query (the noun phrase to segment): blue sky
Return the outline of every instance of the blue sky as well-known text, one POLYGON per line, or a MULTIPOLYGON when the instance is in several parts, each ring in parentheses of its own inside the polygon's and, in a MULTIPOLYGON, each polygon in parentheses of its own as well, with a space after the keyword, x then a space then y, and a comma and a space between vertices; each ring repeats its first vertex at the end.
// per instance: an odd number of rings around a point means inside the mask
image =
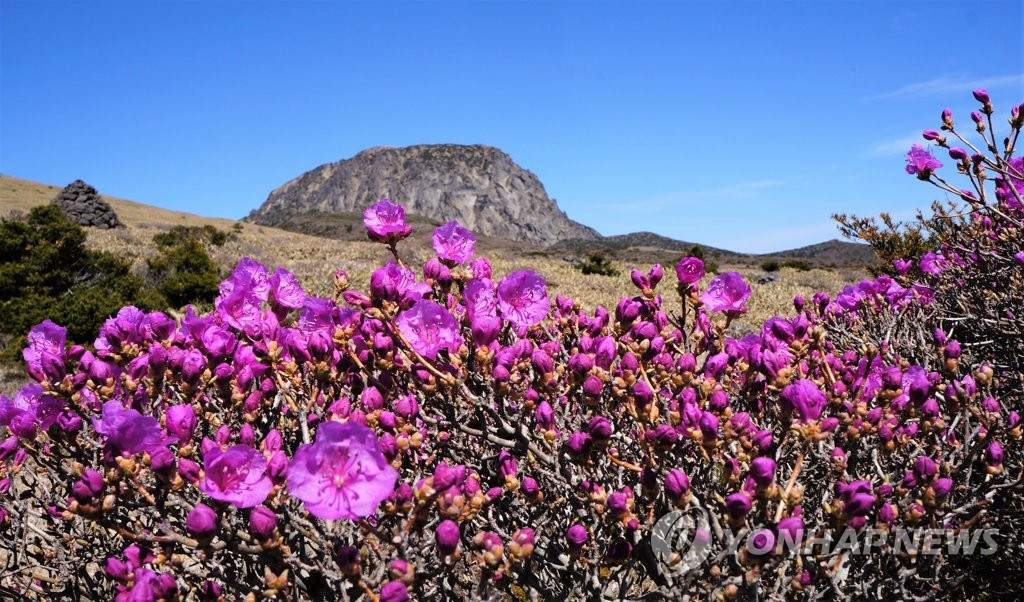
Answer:
POLYGON ((975 86, 989 89, 1002 124, 1009 107, 1024 100, 1023 13, 1019 2, 770 1, 721 2, 65 2, 0 0, 0 173, 61 186, 81 177, 106 194, 204 215, 239 218, 264 201, 270 190, 318 165, 350 157, 366 148, 440 142, 496 145, 539 178, 569 216, 608 235, 643 230, 744 252, 765 252, 837 238, 831 212, 911 214, 937 198, 938 192, 903 173, 903 154, 922 128, 937 128, 939 114, 946 105, 967 125, 975 86))

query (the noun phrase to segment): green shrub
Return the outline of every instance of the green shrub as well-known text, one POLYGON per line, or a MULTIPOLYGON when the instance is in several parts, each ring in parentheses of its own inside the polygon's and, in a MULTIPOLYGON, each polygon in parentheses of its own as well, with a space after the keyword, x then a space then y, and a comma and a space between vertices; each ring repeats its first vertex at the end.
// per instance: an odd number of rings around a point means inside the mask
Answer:
POLYGON ((619 272, 611 263, 609 259, 601 252, 597 251, 588 254, 587 259, 575 266, 585 275, 595 274, 609 276, 616 276, 619 272))
POLYGON ((201 244, 205 247, 221 247, 236 234, 220 230, 210 225, 200 227, 196 226, 179 226, 172 227, 168 232, 155 234, 152 241, 161 249, 173 247, 184 240, 192 240, 201 244))
POLYGON ((793 259, 783 262, 782 266, 798 270, 799 271, 808 271, 813 268, 810 263, 804 260, 793 259))
POLYGON ((209 248, 222 246, 233 235, 210 226, 200 227, 175 226, 170 231, 154 235, 153 240, 161 254, 147 261, 152 281, 157 289, 167 300, 172 307, 179 308, 191 303, 212 303, 218 292, 218 285, 222 276, 220 268, 209 254, 209 248))
MULTIPOLYGON (((892 276, 897 275, 893 263, 896 259, 919 258, 926 252, 934 250, 938 245, 933 230, 939 224, 937 219, 925 220, 919 213, 917 222, 897 222, 887 213, 881 213, 878 218, 841 214, 833 215, 843 236, 851 240, 862 240, 870 245, 878 258, 878 263, 868 269, 875 275, 886 274, 892 276)), ((919 272, 914 272, 911 276, 918 276, 919 272)))
POLYGON ((780 263, 775 260, 769 260, 761 263, 761 269, 767 272, 777 272, 781 267, 780 263))
POLYGON ((47 205, 34 208, 24 218, 3 220, 0 224, 0 331, 12 339, 0 354, 11 358, 23 344, 25 335, 32 326, 48 318, 67 327, 69 339, 76 342, 90 342, 103 321, 124 305, 135 305, 143 309, 162 309, 166 302, 159 293, 145 292, 141 279, 130 273, 128 263, 109 253, 90 251, 85 246, 86 234, 83 229, 66 218, 56 206, 47 205))

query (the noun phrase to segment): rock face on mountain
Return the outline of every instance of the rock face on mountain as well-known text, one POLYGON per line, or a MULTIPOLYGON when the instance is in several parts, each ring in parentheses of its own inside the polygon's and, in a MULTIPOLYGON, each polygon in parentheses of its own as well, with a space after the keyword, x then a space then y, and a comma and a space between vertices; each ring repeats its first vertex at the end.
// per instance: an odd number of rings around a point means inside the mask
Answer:
POLYGON ((404 206, 408 212, 442 222, 456 220, 475 233, 547 246, 563 239, 596 239, 600 235, 592 229, 569 219, 548 196, 542 184, 534 174, 518 166, 507 154, 494 147, 441 144, 404 147, 377 147, 366 150, 349 159, 320 166, 272 191, 265 202, 244 219, 259 224, 274 226, 292 216, 304 213, 360 212, 381 198, 387 198, 404 206))
POLYGON ((70 220, 82 226, 109 229, 121 227, 122 225, 112 207, 105 201, 101 197, 93 187, 81 180, 76 180, 63 189, 52 201, 70 220))

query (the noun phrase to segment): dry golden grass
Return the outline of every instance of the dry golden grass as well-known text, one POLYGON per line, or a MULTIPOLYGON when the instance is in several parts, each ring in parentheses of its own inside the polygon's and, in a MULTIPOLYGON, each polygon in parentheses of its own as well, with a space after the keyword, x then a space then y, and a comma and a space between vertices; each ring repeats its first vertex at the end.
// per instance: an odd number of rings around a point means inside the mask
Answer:
MULTIPOLYGON (((227 269, 244 256, 249 256, 271 267, 282 266, 296 274, 310 293, 327 296, 333 292, 333 274, 339 268, 346 269, 353 288, 366 289, 371 272, 391 257, 382 245, 366 241, 341 241, 305 235, 228 219, 203 217, 159 208, 131 201, 104 196, 127 227, 119 230, 89 230, 88 243, 91 248, 113 252, 134 262, 137 269, 141 269, 145 259, 153 254, 152 236, 173 226, 211 226, 231 232, 240 223, 241 231, 222 248, 217 249, 215 258, 227 269)), ((481 240, 482 252, 490 259, 497 277, 517 269, 532 269, 546 278, 551 293, 572 296, 589 310, 600 304, 612 309, 620 297, 637 293, 628 276, 629 267, 622 262, 612 261, 621 272, 619 276, 584 275, 562 258, 549 256, 534 249, 492 239, 481 240)), ((819 269, 806 271, 784 268, 779 281, 763 285, 754 284, 749 313, 739 324, 740 330, 748 330, 772 316, 792 314, 792 297, 797 294, 808 296, 819 290, 833 294, 847 284, 867 275, 854 269, 839 271, 819 269)), ((16 211, 26 212, 34 206, 51 202, 61 188, 0 175, 0 216, 16 211)), ((399 247, 409 264, 415 265, 431 257, 429 232, 422 228, 408 241, 399 247)), ((722 265, 720 271, 737 270, 752 284, 762 272, 759 268, 740 265, 722 265)), ((667 266, 663 294, 674 298, 672 266, 667 266)), ((636 266, 645 270, 650 266, 636 266)))

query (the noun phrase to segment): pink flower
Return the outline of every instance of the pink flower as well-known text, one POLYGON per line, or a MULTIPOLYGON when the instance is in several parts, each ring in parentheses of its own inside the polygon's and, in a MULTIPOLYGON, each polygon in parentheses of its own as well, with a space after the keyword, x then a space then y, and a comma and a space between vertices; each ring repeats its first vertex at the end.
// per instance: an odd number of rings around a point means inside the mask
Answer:
POLYGON ((358 519, 374 514, 379 504, 393 492, 397 478, 397 471, 389 465, 380 449, 377 438, 371 429, 354 422, 341 423, 327 422, 319 426, 314 443, 300 446, 294 456, 288 470, 287 490, 291 495, 303 501, 306 509, 315 516, 325 519, 358 519))
POLYGON ((907 164, 905 169, 908 174, 915 174, 922 179, 928 179, 934 170, 942 167, 942 163, 937 160, 931 153, 919 145, 914 144, 907 154, 906 159, 907 164))
POLYGON ((812 380, 800 379, 785 387, 780 396, 784 406, 795 412, 801 422, 815 421, 819 418, 827 403, 826 396, 812 380))
POLYGON ((519 328, 526 328, 539 322, 545 318, 550 308, 550 301, 546 292, 546 284, 543 278, 530 270, 511 272, 498 284, 498 303, 504 318, 519 328))
POLYGON ((466 307, 467 313, 471 319, 479 315, 496 315, 497 303, 494 285, 492 281, 488 279, 473 279, 466 284, 463 295, 463 301, 466 307))
POLYGON ((306 296, 301 286, 295 276, 290 272, 282 268, 278 267, 271 276, 269 281, 274 301, 282 307, 296 309, 302 307, 305 301, 306 296))
POLYGON ((231 276, 219 285, 220 297, 227 297, 236 291, 243 291, 245 295, 251 295, 260 301, 266 301, 271 291, 271 287, 266 267, 262 264, 248 257, 243 257, 232 272, 231 276))
POLYGON ((174 439, 165 440, 157 420, 151 416, 145 416, 133 409, 126 409, 119 401, 107 401, 103 406, 101 419, 92 418, 95 431, 107 437, 107 448, 115 454, 132 454, 144 452, 151 452, 174 439))
POLYGON ((413 229, 405 223, 406 216, 404 208, 399 205, 392 203, 387 199, 383 199, 372 205, 365 210, 363 217, 364 224, 367 229, 369 238, 374 241, 389 244, 393 244, 409 236, 413 229))
POLYGON ((271 480, 266 474, 267 462, 264 456, 248 445, 235 445, 223 451, 218 447, 212 447, 204 455, 205 477, 198 486, 204 493, 217 500, 227 502, 241 508, 253 507, 263 502, 273 487, 271 480))
POLYGON ((418 283, 415 274, 409 269, 390 261, 383 267, 376 270, 371 274, 370 292, 374 299, 382 299, 400 303, 411 303, 422 298, 431 289, 427 283, 418 283))
POLYGON ((216 530, 218 517, 216 512, 211 508, 205 504, 199 503, 189 513, 186 519, 185 524, 186 530, 190 533, 202 537, 206 537, 212 535, 216 530))
POLYGON ((455 264, 461 264, 470 259, 474 253, 476 238, 471 232, 459 225, 457 221, 450 221, 435 230, 432 237, 434 249, 441 260, 455 264))
POLYGON ((38 381, 57 380, 62 379, 65 373, 64 352, 67 330, 49 320, 45 320, 33 327, 28 334, 28 347, 22 352, 29 374, 38 381))
POLYGON ((457 348, 463 341, 458 331, 458 325, 451 313, 435 302, 428 300, 420 299, 411 308, 400 313, 396 319, 396 323, 401 333, 417 353, 428 359, 435 359, 440 350, 445 349, 457 348))
POLYGON ((676 273, 680 283, 686 286, 696 284, 704 275, 704 264, 701 259, 694 257, 684 257, 675 267, 676 273))
POLYGON ((440 554, 444 556, 448 556, 456 552, 460 539, 460 531, 457 523, 447 518, 439 524, 435 530, 435 543, 440 554))
POLYGON ((194 410, 192 406, 187 404, 172 405, 166 409, 166 429, 169 435, 175 438, 177 442, 183 444, 190 441, 197 425, 197 418, 194 410))
POLYGON ((745 282, 740 274, 736 272, 727 272, 713 278, 707 289, 700 297, 707 310, 712 312, 719 311, 738 314, 747 311, 746 302, 751 294, 750 286, 745 282))
POLYGON ((939 275, 945 267, 949 267, 949 262, 940 254, 930 252, 926 252, 921 256, 920 263, 920 268, 922 272, 931 275, 939 275))
POLYGON ((1008 160, 1006 168, 1006 177, 1001 175, 995 179, 996 191, 995 189, 997 199, 1012 206, 1016 207, 1021 202, 1017 199, 1024 197, 1024 157, 1017 156, 1008 160))

